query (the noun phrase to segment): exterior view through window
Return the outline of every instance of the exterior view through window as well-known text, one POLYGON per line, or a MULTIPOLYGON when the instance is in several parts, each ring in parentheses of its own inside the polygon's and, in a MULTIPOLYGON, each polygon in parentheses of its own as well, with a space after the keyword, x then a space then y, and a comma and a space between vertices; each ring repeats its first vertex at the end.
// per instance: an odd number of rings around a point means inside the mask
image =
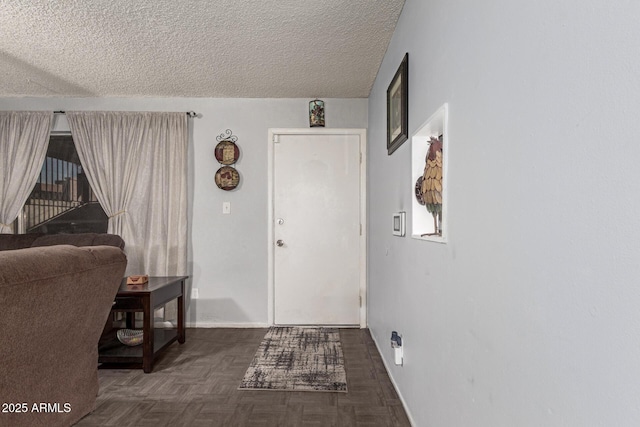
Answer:
POLYGON ((92 232, 103 233, 107 231, 108 218, 101 207, 91 188, 84 172, 70 134, 51 135, 46 157, 37 181, 24 207, 22 216, 23 224, 20 231, 28 233, 43 233, 47 234, 92 232))

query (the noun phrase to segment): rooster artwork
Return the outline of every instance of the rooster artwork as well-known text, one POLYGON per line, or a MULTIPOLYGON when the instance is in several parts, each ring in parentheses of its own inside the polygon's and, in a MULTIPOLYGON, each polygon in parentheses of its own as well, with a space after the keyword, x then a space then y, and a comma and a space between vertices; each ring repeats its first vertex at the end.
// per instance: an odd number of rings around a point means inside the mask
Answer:
POLYGON ((431 137, 428 151, 426 156, 424 172, 416 184, 416 196, 419 203, 425 205, 426 209, 433 216, 434 224, 434 232, 422 235, 435 235, 442 236, 442 219, 443 161, 443 146, 442 137, 438 138, 431 137))

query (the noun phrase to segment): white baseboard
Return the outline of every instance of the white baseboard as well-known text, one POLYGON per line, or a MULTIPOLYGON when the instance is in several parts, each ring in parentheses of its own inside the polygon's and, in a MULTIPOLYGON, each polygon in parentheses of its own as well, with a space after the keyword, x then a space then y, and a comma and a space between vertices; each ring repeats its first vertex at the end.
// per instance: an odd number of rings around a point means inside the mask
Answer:
POLYGON ((267 323, 230 323, 208 322, 201 322, 198 321, 194 322, 186 322, 186 327, 189 328, 267 328, 271 326, 267 323))
POLYGON ((385 358, 383 357, 383 353, 371 330, 370 329, 371 336, 377 348, 388 375, 395 390, 398 395, 407 416, 412 427, 417 425, 416 424, 413 419, 405 400, 396 383, 395 380, 391 374, 391 370, 390 370, 385 358))

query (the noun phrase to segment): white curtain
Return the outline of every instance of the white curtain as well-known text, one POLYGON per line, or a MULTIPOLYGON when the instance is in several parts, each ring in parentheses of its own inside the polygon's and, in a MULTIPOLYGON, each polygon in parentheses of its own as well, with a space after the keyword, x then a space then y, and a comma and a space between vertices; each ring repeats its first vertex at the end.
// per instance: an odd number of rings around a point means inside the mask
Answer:
POLYGON ((67 118, 80 160, 90 184, 109 219, 108 233, 119 234, 124 240, 128 260, 127 275, 138 274, 148 274, 152 276, 186 275, 187 239, 187 153, 188 131, 187 117, 185 113, 121 112, 66 112, 67 118))
POLYGON ((11 223, 16 219, 34 186, 40 173, 47 150, 51 127, 53 112, 19 112, 5 111, 0 113, 0 233, 13 233, 11 223))

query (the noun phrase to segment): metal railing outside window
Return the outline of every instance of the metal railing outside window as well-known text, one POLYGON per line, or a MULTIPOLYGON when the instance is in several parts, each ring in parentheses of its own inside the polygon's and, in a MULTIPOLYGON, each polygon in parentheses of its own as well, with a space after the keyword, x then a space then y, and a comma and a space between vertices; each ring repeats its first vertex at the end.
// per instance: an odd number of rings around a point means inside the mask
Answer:
POLYGON ((108 219, 98 202, 85 175, 70 134, 51 135, 47 154, 38 179, 24 207, 22 217, 22 226, 23 232, 42 232, 47 234, 91 232, 106 232, 108 219))

